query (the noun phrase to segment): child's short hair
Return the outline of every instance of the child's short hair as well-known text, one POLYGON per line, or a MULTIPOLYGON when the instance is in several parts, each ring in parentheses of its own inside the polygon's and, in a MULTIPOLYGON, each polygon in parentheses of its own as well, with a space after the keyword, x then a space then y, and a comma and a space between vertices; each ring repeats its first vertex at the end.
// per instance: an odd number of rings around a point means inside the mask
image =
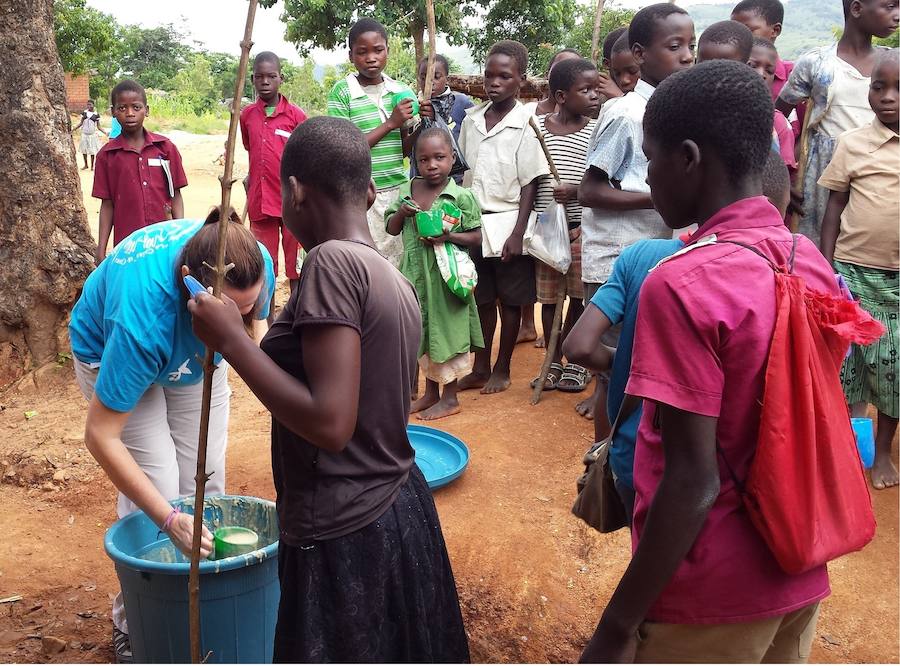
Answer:
POLYGON ((763 38, 757 37, 753 37, 752 47, 757 47, 764 48, 768 49, 772 51, 777 55, 778 51, 774 43, 770 41, 763 38))
POLYGON ((257 63, 267 62, 276 66, 279 72, 281 71, 281 66, 280 59, 274 52, 268 51, 263 51, 256 55, 253 62, 253 67, 254 71, 257 63))
POLYGON ((784 7, 780 0, 742 0, 732 9, 732 15, 737 13, 748 12, 756 13, 763 18, 768 25, 773 25, 777 23, 783 23, 784 15, 784 7))
POLYGON ((734 46, 743 62, 747 62, 751 54, 753 43, 753 34, 746 26, 739 22, 730 19, 714 23, 704 30, 699 39, 699 43, 707 43, 734 46))
POLYGON ((675 147, 687 139, 696 142, 701 148, 717 154, 731 182, 737 183, 749 175, 760 174, 771 149, 774 108, 771 96, 762 78, 746 64, 725 60, 714 60, 704 62, 666 78, 659 86, 648 102, 643 120, 645 134, 664 147, 675 147))
POLYGON ((519 73, 523 76, 527 75, 528 67, 528 52, 526 47, 520 42, 513 40, 502 40, 495 43, 488 52, 488 58, 494 55, 505 55, 515 60, 519 69, 519 73))
MULTIPOLYGON (((448 59, 444 56, 440 54, 435 54, 434 59, 435 63, 439 63, 443 65, 446 73, 449 74, 450 72, 450 67, 448 59)), ((428 61, 428 56, 424 56, 421 60, 418 65, 419 70, 423 65, 427 65, 428 61)))
POLYGON ((380 22, 372 18, 364 17, 355 22, 350 29, 348 37, 348 47, 352 49, 355 42, 361 35, 370 32, 375 32, 382 36, 387 43, 388 37, 386 29, 380 22))
POLYGON ((608 61, 611 58, 615 45, 620 37, 627 31, 627 27, 619 27, 609 32, 604 39, 602 47, 603 58, 608 61))
POLYGON ((364 135, 353 123, 347 120, 328 116, 319 116, 311 118, 297 127, 292 133, 285 146, 282 157, 281 179, 284 184, 292 175, 301 183, 321 191, 341 202, 346 202, 363 200, 371 179, 371 153, 364 135))
POLYGON ((790 178, 788 170, 781 155, 776 150, 770 150, 766 159, 762 173, 762 194, 772 202, 779 202, 783 201, 789 197, 790 183, 790 178))
POLYGON ((89 99, 88 98, 87 103, 91 105, 95 105, 95 103, 94 99, 89 99))
POLYGON ((125 79, 116 85, 112 90, 110 94, 111 107, 115 107, 117 98, 121 93, 128 92, 132 92, 140 95, 143 102, 146 106, 147 102, 146 92, 143 86, 131 79, 125 79))
POLYGON ((636 44, 640 44, 645 47, 649 47, 653 40, 656 22, 664 20, 669 16, 676 13, 688 15, 687 11, 676 4, 667 2, 650 5, 637 12, 633 18, 628 28, 629 42, 629 49, 636 44))
POLYGON ((445 129, 439 126, 433 126, 424 130, 419 134, 418 141, 422 141, 432 137, 440 137, 452 151, 453 148, 452 137, 445 129))
POLYGON ((621 34, 612 47, 610 57, 618 53, 626 51, 630 52, 630 47, 628 30, 626 28, 625 31, 621 34))
POLYGON ((567 47, 567 48, 560 49, 555 52, 548 62, 547 69, 548 77, 549 75, 549 71, 554 65, 554 64, 561 54, 569 53, 578 57, 582 57, 580 53, 576 49, 567 47))
POLYGON ((549 91, 552 97, 558 91, 568 91, 575 82, 579 74, 589 71, 596 71, 597 68, 595 64, 589 60, 582 58, 576 59, 568 59, 556 65, 551 72, 549 78, 549 91))

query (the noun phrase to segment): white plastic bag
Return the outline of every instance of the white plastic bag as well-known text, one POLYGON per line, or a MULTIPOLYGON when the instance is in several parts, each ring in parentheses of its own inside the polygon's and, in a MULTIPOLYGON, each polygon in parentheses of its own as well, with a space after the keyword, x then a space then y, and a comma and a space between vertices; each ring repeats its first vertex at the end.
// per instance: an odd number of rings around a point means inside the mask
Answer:
POLYGON ((528 254, 534 257, 560 273, 564 274, 568 271, 572 260, 565 206, 554 201, 546 210, 530 220, 524 236, 524 247, 528 254))

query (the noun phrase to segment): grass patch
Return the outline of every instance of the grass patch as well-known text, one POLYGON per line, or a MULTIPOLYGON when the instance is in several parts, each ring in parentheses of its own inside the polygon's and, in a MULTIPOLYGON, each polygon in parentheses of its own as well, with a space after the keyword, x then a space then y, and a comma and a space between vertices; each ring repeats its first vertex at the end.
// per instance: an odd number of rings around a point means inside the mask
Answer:
POLYGON ((149 131, 156 131, 179 130, 195 134, 218 134, 227 132, 230 114, 228 109, 217 104, 208 109, 198 110, 194 101, 175 95, 159 96, 151 94, 148 98, 150 113, 144 124, 149 131))

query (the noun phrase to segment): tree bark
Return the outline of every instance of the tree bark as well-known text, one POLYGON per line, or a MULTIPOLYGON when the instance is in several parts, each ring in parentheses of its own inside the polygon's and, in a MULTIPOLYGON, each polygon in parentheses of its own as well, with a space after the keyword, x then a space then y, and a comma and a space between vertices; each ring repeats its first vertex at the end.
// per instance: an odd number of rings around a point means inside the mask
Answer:
POLYGON ((72 305, 93 265, 94 244, 87 224, 67 110, 63 71, 54 41, 53 0, 16 0, 14 9, 4 0, 0 18, 0 60, 6 64, 0 70, 0 152, 5 158, 0 174, 0 388, 5 387, 40 365, 57 359, 57 355, 70 349, 65 327, 72 305))
POLYGON ((416 68, 425 55, 424 50, 424 25, 421 20, 417 18, 410 23, 410 33, 413 40, 416 60, 416 68))
MULTIPOLYGON (((462 75, 450 74, 447 79, 449 87, 453 90, 481 99, 487 99, 484 88, 483 75, 462 75)), ((519 98, 523 100, 537 100, 545 98, 548 90, 548 80, 542 79, 528 78, 522 86, 519 93, 519 98)))

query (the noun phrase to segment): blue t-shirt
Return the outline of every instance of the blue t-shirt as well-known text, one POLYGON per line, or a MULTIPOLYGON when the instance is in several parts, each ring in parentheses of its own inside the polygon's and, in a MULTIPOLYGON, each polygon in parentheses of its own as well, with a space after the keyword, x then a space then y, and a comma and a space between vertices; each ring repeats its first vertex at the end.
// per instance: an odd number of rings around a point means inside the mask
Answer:
POLYGON ((112 139, 116 138, 120 135, 122 130, 121 125, 117 119, 113 116, 111 119, 111 128, 107 138, 112 139))
MULTIPOLYGON (((623 401, 631 367, 633 343, 638 310, 640 289, 650 270, 660 261, 682 248, 684 244, 680 239, 650 239, 639 241, 624 249, 615 262, 609 280, 598 289, 591 301, 593 305, 599 308, 614 325, 621 323, 622 328, 610 375, 607 404, 607 409, 610 422, 614 420, 623 401)), ((639 406, 619 427, 613 440, 609 455, 610 465, 616 477, 633 487, 633 466, 636 437, 642 411, 639 406)))
MULTIPOLYGON (((193 333, 184 294, 180 287, 180 259, 184 246, 203 225, 201 220, 172 220, 151 225, 132 233, 115 248, 85 282, 82 294, 72 311, 69 329, 73 355, 80 361, 99 368, 94 391, 104 406, 119 412, 130 412, 153 383, 168 387, 190 385, 201 381, 204 345, 193 333)), ((265 263, 265 280, 256 317, 264 320, 268 314, 275 286, 272 260, 265 248, 259 244, 265 263)))

